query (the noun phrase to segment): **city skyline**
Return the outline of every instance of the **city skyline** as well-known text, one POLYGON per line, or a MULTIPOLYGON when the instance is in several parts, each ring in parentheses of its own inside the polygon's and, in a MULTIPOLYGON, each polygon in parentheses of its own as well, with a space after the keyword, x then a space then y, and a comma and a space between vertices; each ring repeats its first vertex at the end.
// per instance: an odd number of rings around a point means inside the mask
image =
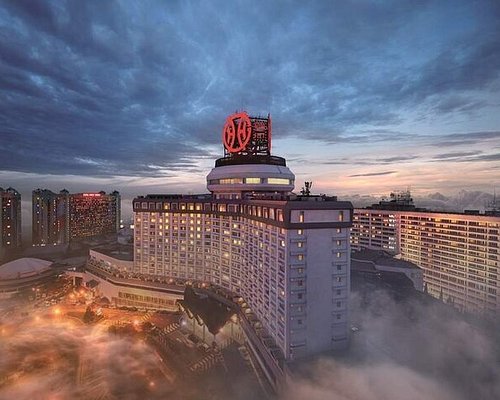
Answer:
POLYGON ((237 108, 255 114, 271 114, 276 125, 272 153, 287 158, 291 168, 298 171, 296 190, 306 181, 314 181, 313 191, 339 195, 370 194, 379 195, 410 186, 417 196, 432 193, 456 194, 460 189, 492 192, 499 182, 499 102, 499 6, 492 1, 468 2, 427 2, 420 4, 322 3, 292 6, 256 4, 250 9, 239 3, 232 8, 202 5, 152 3, 148 9, 129 3, 33 4, 14 2, 0 7, 2 49, 0 93, 2 104, 0 182, 3 187, 13 186, 26 197, 37 187, 71 191, 120 190, 126 200, 141 192, 205 192, 204 173, 221 154, 220 137, 223 117, 237 108), (235 18, 248 12, 248 19, 235 18))

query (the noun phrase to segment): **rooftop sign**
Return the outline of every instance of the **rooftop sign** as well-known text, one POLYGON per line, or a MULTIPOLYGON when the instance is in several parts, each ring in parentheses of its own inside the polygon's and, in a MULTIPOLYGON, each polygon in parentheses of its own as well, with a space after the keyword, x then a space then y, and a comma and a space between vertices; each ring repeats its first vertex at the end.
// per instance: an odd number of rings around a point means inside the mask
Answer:
POLYGON ((238 112, 227 117, 222 134, 223 143, 225 148, 226 157, 237 154, 242 155, 270 155, 271 145, 271 119, 269 114, 267 118, 261 117, 251 117, 245 112, 238 112))

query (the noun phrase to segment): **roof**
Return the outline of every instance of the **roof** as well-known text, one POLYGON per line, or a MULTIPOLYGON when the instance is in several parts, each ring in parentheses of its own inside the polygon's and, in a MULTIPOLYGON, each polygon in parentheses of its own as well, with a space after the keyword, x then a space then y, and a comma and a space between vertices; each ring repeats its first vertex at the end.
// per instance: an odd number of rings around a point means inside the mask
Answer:
POLYGON ((6 280, 13 279, 26 278, 32 276, 38 275, 49 270, 51 265, 54 264, 50 261, 33 258, 22 258, 9 262, 0 266, 0 280, 6 280))
POLYGON ((133 246, 130 244, 126 244, 126 245, 118 243, 114 243, 110 245, 105 245, 97 247, 92 248, 93 251, 113 258, 118 260, 125 261, 133 261, 134 257, 133 250, 133 246))
POLYGON ((351 260, 352 264, 356 264, 359 266, 360 263, 372 263, 379 266, 402 268, 409 268, 420 269, 417 265, 411 262, 404 260, 396 258, 391 255, 385 251, 381 250, 364 249, 359 251, 353 251, 351 254, 351 260))

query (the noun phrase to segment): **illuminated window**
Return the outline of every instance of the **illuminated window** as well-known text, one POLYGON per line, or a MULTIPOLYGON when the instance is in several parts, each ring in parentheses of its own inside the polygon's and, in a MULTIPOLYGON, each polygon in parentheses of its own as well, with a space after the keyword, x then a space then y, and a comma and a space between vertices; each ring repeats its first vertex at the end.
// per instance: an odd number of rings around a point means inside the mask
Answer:
POLYGON ((261 182, 261 178, 251 177, 247 177, 249 178, 245 178, 245 183, 248 184, 260 184, 261 182))
POLYGON ((224 178, 219 180, 220 184, 243 184, 243 178, 224 178))
POLYGON ((299 222, 303 223, 304 221, 304 212, 302 211, 300 211, 299 216, 299 222))
POLYGON ((343 211, 339 211, 339 221, 344 221, 344 213, 343 211))
POLYGON ((268 184, 285 185, 289 185, 290 183, 289 179, 279 178, 268 178, 267 181, 268 184))

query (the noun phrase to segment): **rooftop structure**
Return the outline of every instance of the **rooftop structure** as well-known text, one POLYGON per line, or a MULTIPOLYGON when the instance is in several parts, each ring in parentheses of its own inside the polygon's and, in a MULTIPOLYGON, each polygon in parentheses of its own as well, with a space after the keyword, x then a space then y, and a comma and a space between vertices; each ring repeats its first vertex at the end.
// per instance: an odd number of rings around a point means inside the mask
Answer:
POLYGON ((423 282, 423 271, 414 263, 395 257, 387 252, 382 250, 362 249, 364 250, 354 251, 351 254, 351 269, 360 271, 367 270, 391 272, 403 274, 412 281, 413 285, 416 290, 423 291, 424 287, 423 282))
POLYGON ((55 277, 56 271, 51 268, 53 263, 50 261, 32 258, 20 258, 0 266, 0 298, 7 298, 25 292, 30 292, 34 286, 42 285, 51 280, 55 277))

